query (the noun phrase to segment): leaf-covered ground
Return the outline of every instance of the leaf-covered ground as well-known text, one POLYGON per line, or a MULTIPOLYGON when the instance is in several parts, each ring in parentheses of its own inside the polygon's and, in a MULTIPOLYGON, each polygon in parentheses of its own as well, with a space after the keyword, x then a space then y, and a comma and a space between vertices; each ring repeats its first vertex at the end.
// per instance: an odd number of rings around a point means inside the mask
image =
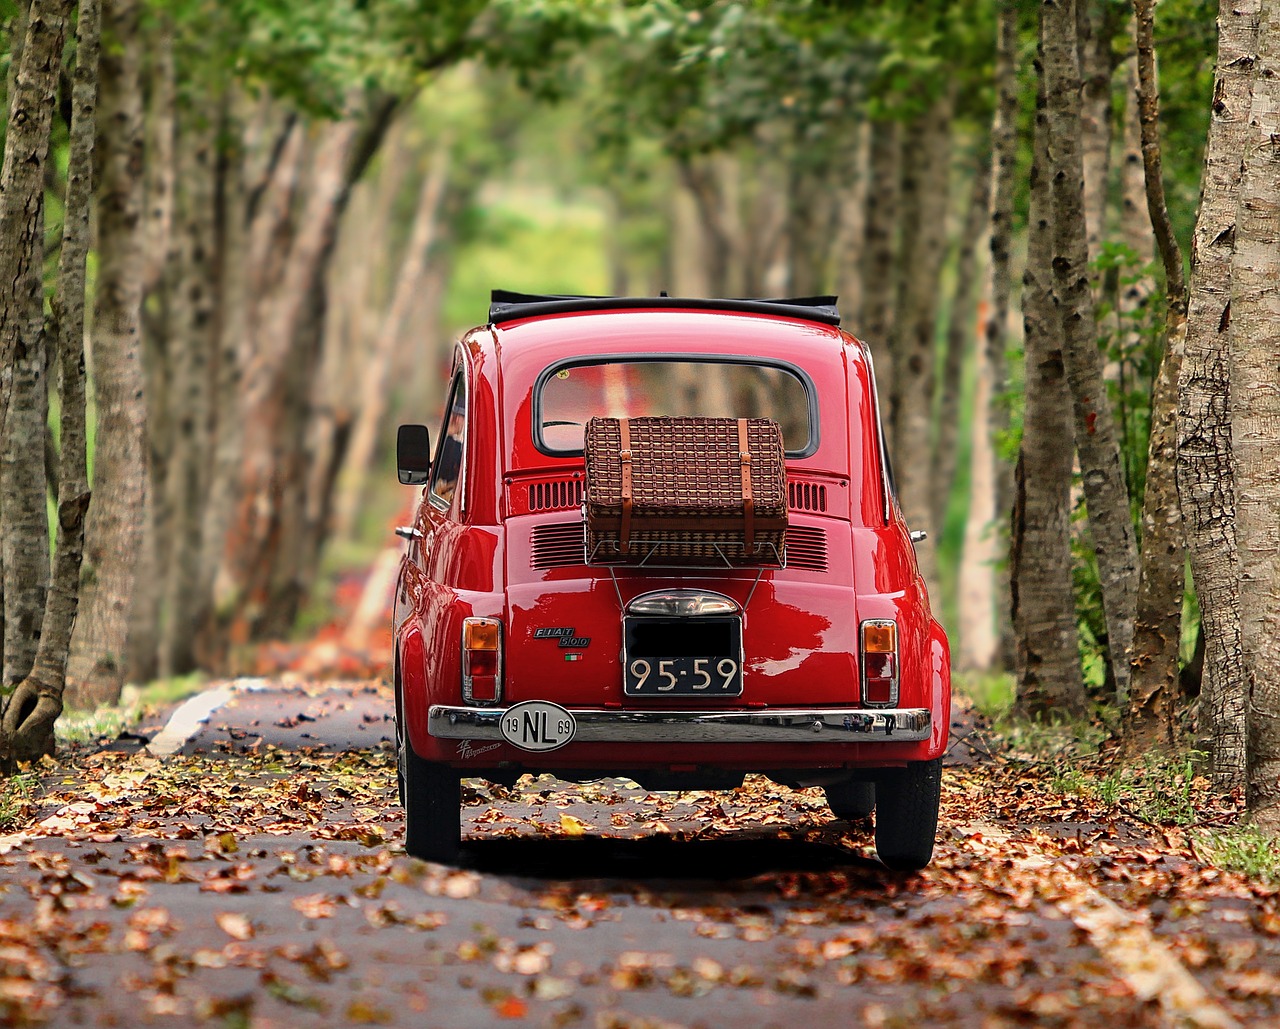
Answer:
MULTIPOLYGON (((936 858, 920 875, 891 874, 874 861, 870 826, 834 820, 819 790, 790 791, 757 777, 732 793, 650 794, 621 779, 577 787, 529 778, 513 791, 475 781, 466 792, 467 867, 451 868, 406 859, 384 714, 391 702, 385 684, 275 684, 214 717, 185 753, 157 759, 142 751, 85 751, 41 772, 41 785, 18 797, 10 833, 0 841, 0 1025, 375 1025, 718 1026, 863 1025, 1215 1026, 1280 1024, 1280 899, 1274 886, 1216 867, 1192 827, 1150 824, 1099 793, 1069 792, 1041 766, 998 758, 948 767, 936 858)), ((1227 817, 1193 781, 1205 819, 1227 817)))

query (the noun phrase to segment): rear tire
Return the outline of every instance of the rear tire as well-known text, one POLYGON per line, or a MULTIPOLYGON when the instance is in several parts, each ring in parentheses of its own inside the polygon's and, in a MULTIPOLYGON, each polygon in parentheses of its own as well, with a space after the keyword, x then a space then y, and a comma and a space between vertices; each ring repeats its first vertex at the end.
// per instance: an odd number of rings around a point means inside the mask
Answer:
POLYGON ((423 760, 414 751, 411 744, 407 740, 399 753, 403 785, 405 820, 405 847, 408 855, 425 860, 449 864, 457 863, 461 842, 461 777, 457 771, 445 765, 423 760))
POLYGON ((856 781, 849 781, 825 786, 824 790, 830 809, 838 818, 850 821, 860 821, 870 816, 875 809, 876 801, 875 783, 856 781))
POLYGON ((940 802, 942 760, 938 758, 932 761, 911 763, 905 769, 893 769, 877 784, 876 795, 877 805, 874 836, 878 858, 889 868, 902 871, 914 871, 926 867, 931 860, 937 827, 940 802))

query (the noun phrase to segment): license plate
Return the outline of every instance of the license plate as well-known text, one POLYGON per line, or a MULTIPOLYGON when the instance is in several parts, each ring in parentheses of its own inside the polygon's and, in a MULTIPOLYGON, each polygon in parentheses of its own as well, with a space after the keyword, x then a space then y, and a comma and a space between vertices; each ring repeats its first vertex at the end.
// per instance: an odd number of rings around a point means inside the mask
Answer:
POLYGON ((687 619, 629 618, 624 621, 624 694, 630 696, 734 697, 742 694, 741 620, 735 617, 717 618, 704 617, 687 619))
POLYGON ((576 720, 572 712, 555 703, 539 700, 532 700, 512 705, 503 715, 500 722, 500 733, 506 741, 524 750, 537 752, 557 749, 571 741, 576 733, 576 720))

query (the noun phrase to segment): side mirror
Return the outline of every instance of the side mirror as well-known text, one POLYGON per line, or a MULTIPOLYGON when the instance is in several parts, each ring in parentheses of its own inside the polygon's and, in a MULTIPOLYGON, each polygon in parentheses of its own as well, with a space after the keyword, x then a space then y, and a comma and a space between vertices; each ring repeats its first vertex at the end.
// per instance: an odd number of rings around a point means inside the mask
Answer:
POLYGON ((429 432, 426 426, 414 424, 399 425, 397 436, 397 462, 399 483, 409 485, 424 485, 429 479, 431 460, 431 454, 429 432))

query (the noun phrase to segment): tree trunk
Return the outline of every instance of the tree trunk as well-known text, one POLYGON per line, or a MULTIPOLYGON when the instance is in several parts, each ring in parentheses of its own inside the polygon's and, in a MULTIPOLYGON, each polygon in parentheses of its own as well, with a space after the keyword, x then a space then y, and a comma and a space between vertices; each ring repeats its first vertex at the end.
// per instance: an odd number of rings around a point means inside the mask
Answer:
POLYGON ((1178 381, 1185 348, 1187 298, 1181 250, 1174 236, 1165 201, 1159 134, 1159 104, 1155 62, 1153 19, 1154 0, 1135 0, 1135 37, 1139 86, 1138 99, 1148 212, 1165 270, 1167 306, 1163 355, 1152 396, 1151 423, 1142 517, 1143 538, 1130 700, 1127 714, 1126 745, 1129 755, 1141 754, 1162 743, 1172 748, 1175 741, 1185 557, 1182 520, 1176 486, 1176 426, 1178 381))
POLYGON ((950 166, 952 97, 946 92, 909 129, 902 156, 901 239, 899 277, 894 318, 893 379, 895 403, 891 404, 895 470, 900 502, 908 525, 928 532, 930 538, 916 547, 921 571, 929 585, 936 588, 936 551, 938 527, 933 524, 931 483, 931 435, 936 345, 937 302, 942 266, 946 253, 946 222, 950 166))
POLYGON ((22 38, 22 48, 10 96, 8 128, 5 135, 3 167, 0 171, 0 427, 6 425, 11 386, 9 370, 33 323, 30 304, 32 276, 39 281, 43 259, 43 190, 46 160, 67 22, 72 5, 68 0, 32 0, 22 38))
POLYGON ((1185 354, 1180 379, 1178 410, 1178 483, 1192 571, 1206 643, 1200 721, 1211 742, 1213 780, 1222 792, 1246 784, 1246 690, 1241 651, 1240 603, 1235 516, 1236 499, 1228 397, 1230 377, 1231 267, 1242 156, 1246 145, 1260 0, 1243 0, 1220 9, 1217 70, 1206 149, 1201 202, 1193 239, 1191 282, 1185 354))
MULTIPOLYGON (((0 686, 10 688, 29 676, 39 644, 49 572, 49 551, 46 474, 43 456, 48 409, 43 299, 44 292, 39 260, 31 260, 24 282, 28 319, 11 366, 11 402, 3 435, 3 457, 0 461, 0 495, 4 498, 0 534, 3 548, 4 604, 3 679, 0 686)), ((44 221, 38 209, 35 219, 42 237, 44 221)))
POLYGON ((35 659, 49 570, 48 531, 43 453, 47 391, 45 376, 43 289, 44 177, 70 3, 35 0, 30 7, 11 98, 0 182, 0 450, 0 496, 4 497, 0 526, 2 545, 4 621, 2 689, 25 679, 35 659))
POLYGON ((832 198, 834 191, 823 168, 810 156, 806 155, 804 142, 798 142, 788 166, 787 214, 785 229, 789 278, 786 295, 800 297, 820 295, 826 292, 835 235, 832 230, 836 220, 832 198))
MULTIPOLYGON (((868 142, 870 125, 862 122, 854 136, 854 153, 847 170, 839 184, 839 213, 835 253, 835 270, 834 287, 846 312, 859 319, 863 306, 863 281, 860 273, 866 229, 865 222, 866 210, 868 142)), ((855 322, 852 326, 855 335, 862 331, 861 325, 855 322)))
POLYGON ((89 502, 86 456, 84 337, 85 273, 89 240, 100 23, 98 0, 80 0, 72 104, 64 227, 51 326, 58 351, 61 445, 57 499, 57 551, 42 622, 39 645, 31 672, 11 697, 0 726, 0 762, 31 760, 54 750, 54 725, 62 710, 66 668, 78 603, 85 513, 89 502))
MULTIPOLYGON (((976 160, 955 262, 955 282, 948 318, 947 346, 939 392, 940 396, 936 445, 933 456, 932 489, 933 523, 940 535, 944 528, 956 475, 960 404, 966 360, 974 345, 977 301, 976 288, 979 278, 978 245, 987 226, 991 180, 990 152, 985 148, 976 160)), ((973 417, 980 418, 985 412, 976 408, 973 417)))
POLYGON ((706 289, 709 296, 721 297, 730 295, 731 260, 735 247, 725 215, 723 194, 713 159, 684 155, 677 159, 676 165, 682 182, 692 197, 697 207, 703 240, 703 256, 705 261, 706 289))
POLYGON ((884 429, 892 453, 892 424, 888 402, 893 392, 892 339, 895 289, 894 270, 897 266, 897 240, 898 202, 901 184, 900 163, 901 155, 899 126, 895 121, 880 121, 871 123, 864 221, 865 231, 861 265, 862 301, 855 334, 867 342, 879 359, 876 366, 878 393, 885 400, 884 429))
POLYGON ((100 76, 100 129, 98 138, 97 257, 93 321, 93 379, 97 426, 93 481, 95 499, 86 518, 84 583, 67 672, 67 703, 82 708, 118 700, 124 679, 131 605, 136 583, 136 562, 144 541, 146 472, 144 383, 140 339, 143 260, 141 233, 143 166, 140 6, 135 0, 114 0, 104 10, 104 30, 108 45, 102 50, 100 76))
POLYGON ((1230 410, 1236 474, 1236 518, 1240 573, 1241 641, 1249 693, 1247 724, 1249 759, 1248 805, 1255 820, 1270 833, 1280 831, 1280 478, 1276 474, 1275 456, 1280 450, 1280 374, 1275 357, 1280 351, 1280 257, 1280 59, 1280 12, 1270 3, 1262 8, 1257 35, 1257 54, 1236 214, 1235 246, 1232 262, 1230 345, 1231 356, 1230 410))
POLYGON ((323 284, 339 221, 355 184, 386 132, 396 105, 379 100, 363 118, 351 117, 318 128, 303 200, 296 213, 297 230, 284 256, 277 284, 260 304, 241 393, 244 443, 235 512, 226 539, 226 579, 235 605, 227 639, 232 643, 255 641, 288 629, 299 602, 297 539, 287 538, 291 512, 300 517, 305 494, 305 423, 323 319, 323 284))
POLYGON ((1025 714, 1044 718, 1056 712, 1080 714, 1088 708, 1081 675, 1070 549, 1070 494, 1072 459, 1069 395, 1062 353, 1062 324, 1054 309, 1051 295, 1052 203, 1048 173, 1048 130, 1043 87, 1037 98, 1026 267, 1022 302, 1025 344, 1025 404, 1021 450, 1016 470, 1010 548, 1011 613, 1017 644, 1017 709, 1025 714))
POLYGON ((1138 583, 1138 553, 1114 422, 1098 350, 1083 212, 1083 171, 1081 158, 1080 77, 1077 56, 1074 0, 1042 0, 1041 34, 1051 156, 1050 167, 1053 201, 1053 269, 1055 302, 1063 325, 1063 356, 1072 395, 1076 443, 1099 575, 1108 639, 1108 655, 1119 701, 1128 702, 1129 672, 1138 583))
POLYGON ((964 527, 963 549, 960 561, 958 595, 958 643, 954 649, 957 667, 973 671, 987 671, 996 666, 999 643, 996 618, 996 582, 1008 574, 1000 565, 1000 527, 994 507, 996 459, 984 414, 992 404, 991 372, 984 353, 980 351, 976 356, 975 388, 973 392, 974 415, 970 425, 970 474, 967 518, 964 527))
POLYGON ((1078 49, 1081 75, 1081 158, 1083 171, 1087 250, 1090 263, 1098 258, 1105 233, 1112 133, 1112 40, 1119 30, 1123 9, 1120 5, 1088 0, 1077 0, 1078 49))
MULTIPOLYGON (((1017 68, 1018 40, 1018 0, 1000 0, 996 56, 996 104, 992 129, 993 173, 991 196, 991 260, 990 275, 991 309, 986 328, 985 353, 990 379, 990 400, 986 407, 987 426, 994 460, 994 522, 991 530, 1003 543, 1013 499, 1013 467, 1000 453, 1009 428, 1007 350, 1012 287, 1011 244, 1017 170, 1019 98, 1017 68)), ((1006 670, 1015 668, 1016 647, 1011 614, 1010 568, 996 567, 996 618, 1000 663, 1006 670)))
POLYGON ((392 358, 416 295, 422 284, 431 249, 438 234, 438 216, 449 173, 449 148, 447 144, 438 144, 429 168, 423 177, 413 226, 396 274, 394 291, 371 351, 365 353, 364 370, 358 394, 359 400, 354 426, 343 460, 346 470, 343 492, 338 500, 337 522, 340 527, 350 527, 354 522, 356 509, 362 500, 367 473, 372 466, 387 399, 392 358))
POLYGON ((162 616, 158 662, 162 677, 188 673, 196 666, 195 624, 202 607, 202 530, 211 461, 210 419, 212 370, 215 360, 218 294, 216 223, 216 144, 218 103, 194 103, 181 120, 177 151, 178 213, 175 223, 178 277, 171 302, 171 340, 168 348, 169 382, 167 397, 170 446, 166 479, 169 547, 162 560, 162 616))

